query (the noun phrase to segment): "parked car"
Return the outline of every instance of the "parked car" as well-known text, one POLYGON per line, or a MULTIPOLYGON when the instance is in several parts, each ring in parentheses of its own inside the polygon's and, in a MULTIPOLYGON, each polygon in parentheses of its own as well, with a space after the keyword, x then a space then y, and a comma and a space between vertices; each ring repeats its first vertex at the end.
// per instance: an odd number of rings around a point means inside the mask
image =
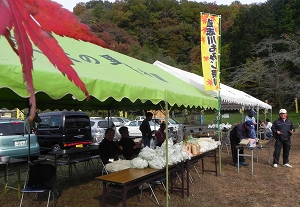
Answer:
POLYGON ((92 138, 94 144, 98 144, 103 140, 105 132, 107 128, 113 128, 116 132, 115 138, 116 140, 118 139, 118 135, 117 133, 115 124, 111 121, 98 119, 90 119, 90 124, 91 128, 92 138))
MULTIPOLYGON (((142 134, 140 130, 139 129, 140 124, 141 126, 142 120, 138 121, 131 121, 125 124, 124 126, 128 127, 129 132, 129 136, 132 137, 142 137, 142 134)), ((150 127, 153 133, 153 134, 159 129, 159 125, 153 122, 154 121, 149 121, 150 127)), ((120 127, 117 128, 117 129, 118 130, 120 127)))
MULTIPOLYGON (((127 121, 127 119, 122 117, 109 117, 109 120, 113 122, 114 123, 116 127, 124 125, 124 124, 130 120, 127 121)), ((105 119, 106 120, 108 120, 108 118, 107 116, 105 119)))
MULTIPOLYGON (((183 129, 186 127, 182 124, 181 124, 175 120, 171 118, 169 118, 168 121, 168 128, 169 128, 173 127, 173 131, 177 131, 181 128, 183 129)), ((159 123, 165 122, 165 118, 153 118, 152 121, 158 123, 156 124, 161 124, 159 123)))
POLYGON ((144 116, 138 116, 138 118, 137 116, 135 120, 138 121, 142 121, 147 118, 144 116))
POLYGON ((57 150, 70 148, 77 147, 83 147, 92 144, 92 140, 90 123, 90 119, 88 115, 84 112, 74 111, 58 111, 54 112, 40 113, 39 116, 42 121, 37 124, 37 128, 36 132, 41 149, 46 150, 51 150, 55 151, 57 150))
MULTIPOLYGON (((171 118, 169 118, 168 121, 169 136, 172 137, 172 138, 174 141, 178 139, 178 136, 183 136, 185 129, 185 125, 183 124, 181 124, 175 120, 171 118)), ((165 118, 153 118, 152 121, 156 122, 158 124, 165 122, 165 118)))
MULTIPOLYGON (((29 148, 28 144, 29 134, 24 130, 25 128, 24 126, 25 122, 17 119, 12 118, 14 119, 7 118, 3 119, 1 117, 0 122, 0 157, 4 156, 8 156, 14 158, 27 158, 28 156, 29 148)), ((33 133, 31 133, 30 136, 30 155, 31 159, 38 159, 40 152, 40 148, 39 144, 37 140, 37 136, 33 133)))

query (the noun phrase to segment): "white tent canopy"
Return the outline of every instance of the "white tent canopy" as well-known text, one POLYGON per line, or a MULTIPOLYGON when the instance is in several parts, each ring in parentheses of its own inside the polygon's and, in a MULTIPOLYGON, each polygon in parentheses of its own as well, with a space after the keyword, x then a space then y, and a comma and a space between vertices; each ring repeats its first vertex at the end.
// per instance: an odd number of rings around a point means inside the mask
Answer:
MULTIPOLYGON (((221 83, 220 86, 221 110, 235 110, 243 108, 255 108, 268 109, 272 109, 272 106, 259 100, 252 96, 242 91, 233 88, 228 86, 221 83)), ((155 61, 153 64, 166 71, 186 82, 192 85, 196 88, 207 93, 208 94, 213 97, 218 97, 218 91, 205 91, 204 84, 204 77, 179 69, 163 63, 159 61, 155 61)))

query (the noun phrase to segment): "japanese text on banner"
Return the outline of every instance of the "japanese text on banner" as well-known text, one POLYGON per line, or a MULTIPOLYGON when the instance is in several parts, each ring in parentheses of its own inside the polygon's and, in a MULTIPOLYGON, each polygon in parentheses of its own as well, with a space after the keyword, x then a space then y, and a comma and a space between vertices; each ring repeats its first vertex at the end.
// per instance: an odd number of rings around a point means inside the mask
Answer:
POLYGON ((213 90, 219 90, 219 57, 220 25, 220 16, 208 14, 209 13, 201 13, 200 18, 201 26, 200 30, 201 42, 201 55, 203 72, 205 91, 213 90))

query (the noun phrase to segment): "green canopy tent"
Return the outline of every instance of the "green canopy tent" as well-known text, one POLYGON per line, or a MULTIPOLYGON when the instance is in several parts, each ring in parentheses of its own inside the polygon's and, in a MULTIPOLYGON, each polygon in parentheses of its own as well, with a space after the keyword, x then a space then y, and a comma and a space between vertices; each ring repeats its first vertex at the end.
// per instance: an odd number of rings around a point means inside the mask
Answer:
MULTIPOLYGON (((171 106, 178 108, 217 108, 217 100, 196 89, 183 81, 169 74, 158 67, 101 47, 88 43, 74 40, 69 38, 57 36, 56 38, 66 53, 74 63, 74 68, 85 84, 91 96, 91 101, 86 101, 85 95, 71 82, 59 72, 37 48, 34 49, 34 55, 33 60, 34 64, 33 79, 36 93, 37 105, 38 109, 79 109, 83 110, 116 108, 121 109, 131 108, 152 109, 160 109, 165 106, 165 101, 171 106)), ((28 93, 23 82, 22 68, 18 57, 12 50, 5 39, 1 37, 0 44, 0 107, 13 108, 26 108, 28 104, 28 93)))
MULTIPOLYGON (((74 63, 74 68, 90 93, 91 99, 87 102, 85 96, 79 88, 78 88, 59 72, 37 48, 35 47, 33 61, 34 66, 33 77, 34 85, 36 93, 37 108, 42 109, 76 109, 87 110, 110 109, 164 109, 168 119, 169 108, 190 109, 199 108, 217 108, 218 100, 209 96, 167 72, 162 70, 158 67, 101 47, 88 43, 74 40, 69 38, 57 36, 56 39, 74 63)), ((1 37, 0 42, 0 107, 13 108, 27 108, 29 95, 23 82, 22 68, 18 57, 12 50, 5 39, 1 37)), ((168 197, 166 196, 167 207, 168 205, 168 197)), ((168 168, 166 168, 166 174, 168 174, 168 168)), ((166 159, 168 164, 168 155, 166 159)), ((168 184, 168 175, 166 178, 168 184)))

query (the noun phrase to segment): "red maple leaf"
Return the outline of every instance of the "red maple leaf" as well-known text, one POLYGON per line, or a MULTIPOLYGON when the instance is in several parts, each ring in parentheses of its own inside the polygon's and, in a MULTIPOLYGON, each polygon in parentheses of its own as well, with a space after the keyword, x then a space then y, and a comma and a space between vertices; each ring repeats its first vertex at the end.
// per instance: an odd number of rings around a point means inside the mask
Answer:
POLYGON ((39 48, 54 66, 58 68, 58 70, 83 91, 89 100, 89 94, 84 84, 76 72, 72 67, 73 63, 64 52, 56 40, 52 35, 52 32, 61 36, 65 36, 76 39, 93 43, 106 48, 108 46, 94 34, 90 31, 89 27, 79 21, 75 15, 57 3, 50 0, 0 0, 0 35, 4 35, 13 49, 19 57, 22 65, 23 79, 26 84, 27 90, 30 96, 29 102, 31 106, 30 121, 35 117, 36 103, 35 94, 32 77, 33 64, 32 62, 33 50, 31 41, 39 48), (11 32, 12 30, 17 44, 14 43, 11 39, 11 32))

